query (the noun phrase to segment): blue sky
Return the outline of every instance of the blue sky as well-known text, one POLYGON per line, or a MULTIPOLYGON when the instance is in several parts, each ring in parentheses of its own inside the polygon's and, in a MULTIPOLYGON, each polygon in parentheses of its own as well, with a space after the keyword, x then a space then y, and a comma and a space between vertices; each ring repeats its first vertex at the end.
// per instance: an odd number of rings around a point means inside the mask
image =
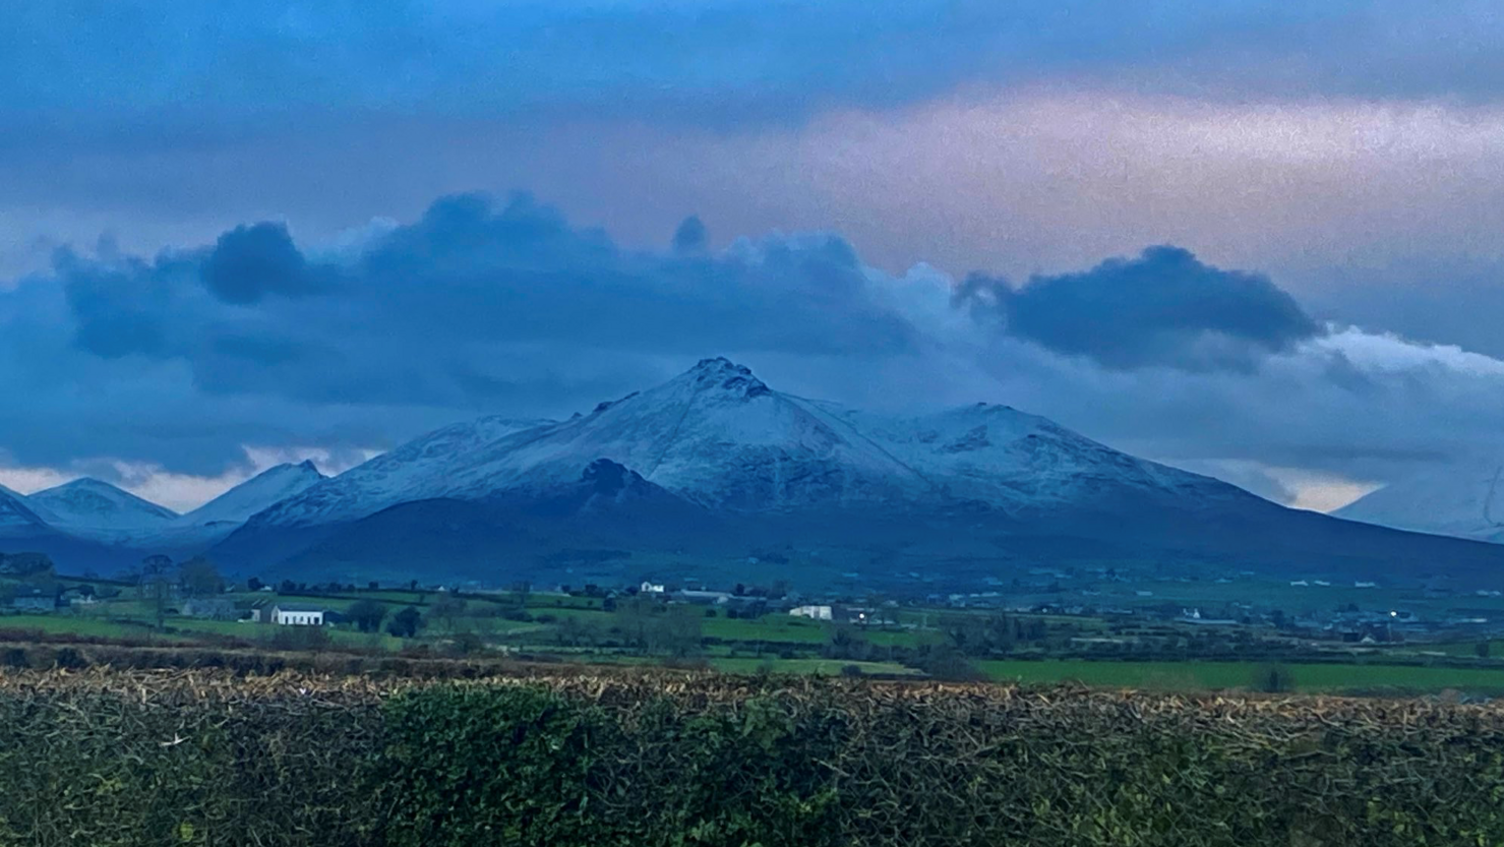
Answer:
POLYGON ((1284 501, 1324 507, 1391 478, 1504 453, 1504 112, 1504 14, 1495 3, 1314 2, 835 2, 241 3, 221 9, 180 2, 16 0, 0 11, 0 394, 25 400, 0 407, 0 483, 24 490, 90 472, 177 506, 188 506, 271 461, 312 455, 335 469, 431 427, 479 414, 564 415, 721 353, 745 362, 776 387, 868 405, 917 407, 985 399, 1044 413, 1112 445, 1224 477, 1284 501), (674 237, 693 214, 704 237, 674 237))

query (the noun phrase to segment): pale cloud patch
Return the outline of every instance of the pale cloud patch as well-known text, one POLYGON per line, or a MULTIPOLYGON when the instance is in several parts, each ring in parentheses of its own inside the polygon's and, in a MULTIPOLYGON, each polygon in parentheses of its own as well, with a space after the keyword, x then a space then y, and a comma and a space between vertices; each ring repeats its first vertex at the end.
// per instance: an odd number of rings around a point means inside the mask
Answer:
POLYGON ((65 483, 77 477, 50 468, 34 467, 0 467, 0 485, 22 494, 29 494, 65 483))
POLYGON ((1322 512, 1330 512, 1347 505, 1380 487, 1377 483, 1355 481, 1328 474, 1296 468, 1275 468, 1267 468, 1267 473, 1295 495, 1287 504, 1293 508, 1322 512))
MULTIPOLYGON (((213 476, 202 476, 168 471, 158 464, 115 460, 86 462, 94 472, 107 468, 116 485, 137 496, 181 513, 186 513, 204 504, 230 489, 279 464, 312 461, 324 475, 336 475, 379 454, 379 449, 333 450, 317 447, 287 448, 245 447, 245 464, 213 476)), ((29 494, 69 482, 90 474, 42 467, 12 467, 0 467, 0 484, 22 494, 29 494)))

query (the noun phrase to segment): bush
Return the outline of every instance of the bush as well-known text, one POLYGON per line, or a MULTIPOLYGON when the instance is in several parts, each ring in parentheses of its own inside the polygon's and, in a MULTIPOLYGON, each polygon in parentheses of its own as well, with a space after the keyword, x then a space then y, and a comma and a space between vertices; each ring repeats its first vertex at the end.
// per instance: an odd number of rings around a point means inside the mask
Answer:
POLYGON ((1255 674, 1252 684, 1253 690, 1265 693, 1288 693, 1294 691, 1295 683, 1293 674, 1289 668, 1283 665, 1272 664, 1261 667, 1255 674))
POLYGON ((396 698, 386 705, 387 747, 376 773, 381 792, 390 799, 384 843, 396 847, 464 847, 494 844, 589 844, 603 834, 584 813, 594 759, 593 748, 605 729, 598 713, 577 707, 556 695, 515 686, 496 689, 442 688, 396 698))
POLYGON ((408 638, 414 637, 425 624, 422 614, 413 606, 407 606, 395 614, 387 625, 387 632, 395 637, 408 638))
POLYGON ((284 651, 317 651, 327 648, 331 642, 331 637, 323 627, 298 625, 275 625, 267 642, 272 649, 284 651))
POLYGON ((1504 843, 1504 707, 1438 703, 1207 697, 770 677, 762 679, 532 668, 533 681, 424 684, 291 676, 246 681, 211 673, 13 671, 0 675, 0 845, 140 845, 508 845, 728 847, 939 847, 1026 844, 1044 847, 1307 845, 1354 847, 1504 843))

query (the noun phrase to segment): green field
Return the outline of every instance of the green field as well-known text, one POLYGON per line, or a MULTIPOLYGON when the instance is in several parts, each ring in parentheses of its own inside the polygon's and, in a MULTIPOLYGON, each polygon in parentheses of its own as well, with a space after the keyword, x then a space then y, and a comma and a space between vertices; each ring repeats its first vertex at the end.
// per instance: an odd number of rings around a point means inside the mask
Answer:
MULTIPOLYGON (((1128 662, 1051 660, 1031 661, 1008 660, 985 660, 975 663, 992 680, 1031 683, 1078 682, 1092 686, 1178 690, 1218 690, 1250 687, 1263 663, 1248 662, 1128 662)), ((1453 668, 1367 664, 1286 664, 1298 691, 1313 692, 1391 688, 1434 692, 1449 689, 1472 691, 1504 692, 1504 669, 1453 668)))
POLYGON ((759 641, 807 644, 824 644, 828 639, 828 627, 807 619, 784 615, 768 615, 754 619, 705 618, 702 629, 703 635, 729 641, 759 641))
MULTIPOLYGON (((155 636, 153 631, 145 627, 71 615, 43 614, 0 615, 0 630, 15 630, 40 631, 50 634, 69 634, 84 637, 117 638, 147 638, 155 636)), ((182 640, 158 635, 168 641, 182 640)))
POLYGON ((711 658, 710 665, 723 672, 741 674, 752 674, 764 669, 774 673, 839 675, 844 667, 856 666, 866 674, 890 674, 913 675, 918 672, 895 663, 879 662, 853 662, 823 659, 778 659, 772 660, 753 658, 711 658))

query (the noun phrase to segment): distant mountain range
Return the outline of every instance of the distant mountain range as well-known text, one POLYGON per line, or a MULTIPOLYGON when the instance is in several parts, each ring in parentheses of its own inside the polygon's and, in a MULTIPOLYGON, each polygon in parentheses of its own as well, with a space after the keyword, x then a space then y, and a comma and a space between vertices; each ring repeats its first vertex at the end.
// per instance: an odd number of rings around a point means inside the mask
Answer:
POLYGON ((66 565, 73 559, 80 568, 112 568, 133 565, 149 552, 180 554, 200 553, 241 526, 248 517, 326 478, 309 462, 276 466, 238 485, 198 509, 183 515, 148 501, 101 480, 84 478, 25 496, 0 486, 0 550, 35 550, 51 553, 66 565))
POLYGON ((1485 463, 1434 471, 1387 485, 1334 512, 1339 517, 1401 529, 1500 543, 1504 543, 1504 466, 1485 463))
POLYGON ((1037 416, 985 403, 915 417, 883 416, 776 392, 741 365, 709 358, 665 384, 615 400, 563 421, 485 418, 435 431, 330 479, 307 465, 275 468, 189 515, 176 518, 98 489, 104 483, 69 484, 93 494, 64 516, 45 508, 60 498, 0 493, 0 533, 89 541, 121 554, 163 546, 203 550, 232 570, 270 577, 292 574, 342 579, 621 580, 647 573, 729 582, 789 578, 810 588, 853 583, 893 589, 974 588, 1033 568, 1075 566, 1196 575, 1251 569, 1269 573, 1412 581, 1445 573, 1474 582, 1504 575, 1504 547, 1398 531, 1285 508, 1219 481, 1125 455, 1037 416))

